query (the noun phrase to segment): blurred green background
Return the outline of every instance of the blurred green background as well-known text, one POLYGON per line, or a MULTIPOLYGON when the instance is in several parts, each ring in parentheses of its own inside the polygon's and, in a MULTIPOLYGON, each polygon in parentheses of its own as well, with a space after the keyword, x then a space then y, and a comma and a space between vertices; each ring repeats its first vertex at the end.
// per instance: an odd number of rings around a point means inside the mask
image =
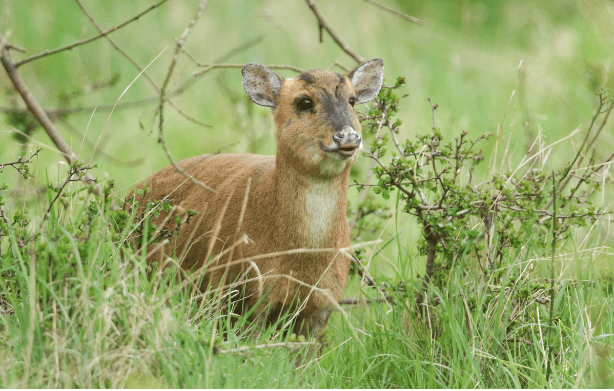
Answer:
MULTIPOLYGON (((392 82, 400 75, 407 79, 406 94, 400 117, 405 122, 399 138, 411 138, 417 133, 430 132, 433 123, 427 96, 439 105, 436 122, 445 135, 456 135, 466 129, 472 138, 486 132, 499 132, 500 149, 509 136, 515 152, 509 164, 518 163, 540 131, 548 144, 566 136, 580 125, 585 132, 596 103, 595 91, 612 86, 613 22, 613 1, 538 1, 430 1, 380 0, 384 4, 425 21, 422 25, 409 22, 360 0, 320 1, 316 3, 338 34, 365 59, 383 57, 387 81, 392 82)), ((210 1, 208 5, 187 41, 186 51, 203 64, 212 62, 286 64, 306 69, 331 67, 336 60, 350 69, 357 64, 324 33, 324 43, 319 42, 317 20, 303 0, 269 1, 210 1)), ((275 154, 271 111, 253 104, 242 90, 240 69, 213 70, 196 79, 191 75, 201 68, 186 55, 181 55, 169 89, 194 81, 184 93, 172 99, 187 115, 212 126, 207 128, 188 120, 167 104, 165 111, 165 137, 175 160, 215 151, 275 154)), ((159 143, 154 102, 115 112, 86 110, 57 121, 58 128, 83 160, 88 160, 98 139, 100 152, 93 160, 100 168, 93 176, 114 178, 125 196, 127 189, 169 163, 159 143)), ((106 106, 114 104, 139 71, 104 39, 23 65, 19 69, 34 95, 45 108, 106 106)), ((75 2, 66 0, 2 0, 0 32, 14 44, 28 49, 28 54, 12 52, 16 60, 47 49, 58 47, 98 33, 75 2)), ((160 87, 172 59, 176 40, 194 15, 198 1, 171 0, 110 37, 143 68, 164 51, 146 72, 160 87)), ((83 5, 104 30, 119 24, 155 3, 150 0, 120 1, 82 1, 83 5)), ((14 161, 22 150, 23 140, 15 136, 14 127, 24 132, 25 126, 14 117, 0 113, 0 162, 14 161)), ((47 147, 35 166, 35 181, 25 186, 44 185, 47 178, 56 182, 64 173, 60 155, 47 147)), ((157 96, 155 88, 142 76, 121 96, 120 104, 157 96)), ((2 70, 0 107, 25 107, 2 70)), ((570 159, 582 138, 582 132, 559 146, 548 159, 559 164, 570 159)), ((614 150, 611 126, 606 126, 597 149, 597 158, 604 158, 614 150)), ((15 185, 18 175, 5 169, 0 181, 15 185)), ((52 144, 40 127, 32 135, 39 143, 52 144)), ((367 169, 366 159, 361 159, 353 172, 363 178, 367 169)), ((20 194, 6 194, 9 205, 24 203, 20 194)), ((484 146, 487 160, 497 139, 484 146)), ((287 78, 296 74, 284 69, 278 73, 287 78)), ((350 200, 356 200, 356 188, 350 189, 350 200)))
MULTIPOLYGON (((14 379, 0 379, 9 385, 51 387, 53 350, 70 363, 61 374, 79 373, 86 381, 71 378, 60 384, 100 387, 114 384, 192 387, 245 385, 257 387, 324 385, 330 387, 536 386, 581 387, 611 385, 612 287, 612 251, 611 224, 603 223, 574 231, 572 239, 557 245, 562 265, 556 303, 560 303, 559 332, 561 347, 555 382, 545 381, 544 318, 533 296, 518 323, 504 323, 498 316, 518 308, 505 289, 491 290, 491 284, 476 288, 463 269, 455 270, 446 293, 435 306, 443 332, 435 338, 411 307, 370 306, 347 309, 367 346, 366 350, 348 339, 351 330, 338 312, 329 324, 335 346, 314 377, 309 371, 295 378, 282 362, 290 363, 283 354, 255 360, 220 355, 201 360, 199 350, 211 337, 211 321, 172 328, 171 316, 151 317, 160 307, 129 293, 110 301, 107 295, 64 294, 66 305, 75 312, 56 328, 57 309, 28 310, 27 289, 16 290, 17 320, 3 323, 5 354, 0 354, 0 361, 14 379), (30 382, 21 381, 20 363, 34 346, 34 355, 30 382), (96 331, 110 319, 109 307, 120 330, 96 331), (40 314, 40 338, 34 339, 34 322, 23 319, 40 314), (511 337, 527 335, 530 341, 508 346, 511 337), (593 265, 604 276, 603 280, 593 273, 593 265), (116 354, 127 350, 125 362, 116 354), (471 315, 463 291, 471 301, 471 315)), ((466 130, 472 140, 489 131, 498 135, 482 145, 486 161, 476 169, 475 177, 484 178, 492 156, 498 173, 517 166, 536 138, 542 146, 581 131, 554 147, 543 170, 558 168, 573 158, 586 133, 597 102, 596 91, 614 87, 614 0, 488 0, 376 0, 387 6, 423 20, 424 24, 412 23, 361 0, 314 0, 333 28, 351 48, 366 59, 383 57, 387 82, 404 77, 401 139, 432 132, 432 115, 428 97, 438 104, 436 123, 448 140, 466 130), (501 161, 509 144, 508 159, 501 161)), ((158 140, 156 88, 103 37, 93 43, 22 65, 19 70, 34 96, 46 108, 85 108, 54 123, 81 159, 88 162, 98 141, 93 177, 115 179, 117 203, 134 185, 170 163, 158 140), (117 107, 130 102, 151 101, 111 112, 105 109, 120 99, 117 107)), ((329 68, 337 61, 349 69, 357 64, 325 33, 320 44, 317 21, 304 0, 211 0, 186 42, 186 51, 201 63, 227 62, 293 65, 302 69, 329 68)), ((169 86, 171 91, 187 83, 191 87, 171 99, 185 114, 211 126, 204 127, 182 116, 166 103, 164 127, 167 144, 175 160, 218 151, 275 154, 271 111, 252 103, 243 91, 240 68, 213 70, 195 79, 192 74, 201 69, 187 54, 181 55, 169 86)), ((38 143, 49 145, 32 166, 34 178, 24 181, 8 166, 0 175, 0 185, 7 182, 9 189, 0 193, 9 215, 28 208, 35 230, 49 204, 45 184, 63 181, 67 167, 42 128, 32 129, 32 142, 17 133, 27 131, 31 118, 6 112, 25 106, 0 68, 0 165, 34 151, 38 143)), ((75 0, 0 0, 0 33, 13 44, 27 49, 27 53, 10 52, 16 60, 98 34, 75 0)), ((150 65, 146 73, 160 87, 171 63, 177 39, 193 17, 199 0, 171 0, 110 36, 141 68, 150 65)), ((416 248, 421 228, 405 213, 392 214, 375 234, 386 241, 398 234, 400 238, 376 256, 367 267, 378 283, 414 278, 425 258, 416 248)), ((156 3, 152 0, 80 0, 103 30, 116 26, 156 3)), ((74 260, 57 265, 61 279, 32 279, 42 293, 63 287, 81 290, 83 285, 62 270, 74 260)), ((534 275, 551 268, 540 249, 509 262, 516 266, 531 258, 538 268, 529 281, 520 277, 519 296, 536 288, 534 275)), ((90 273, 86 285, 97 291, 96 277, 104 274, 104 287, 126 290, 120 267, 108 273, 103 266, 90 273)), ((598 163, 614 153, 612 122, 604 127, 594 152, 598 163)), ((88 243, 92 265, 115 247, 88 243)), ((361 157, 353 169, 353 179, 364 180, 370 163, 361 157)), ((185 325, 186 302, 170 303, 173 316, 185 325)), ((79 219, 69 213, 79 208, 57 208, 63 215, 46 222, 79 219)), ((596 193, 606 210, 611 210, 614 193, 596 193)), ((66 253, 52 248, 56 238, 42 238, 43 251, 66 253)), ((347 288, 345 296, 358 297, 358 277, 347 288)), ((359 196, 356 186, 350 188, 350 207, 355 207, 359 196)), ((144 292, 137 278, 128 292, 144 292)), ((78 197, 66 197, 65 205, 80 202, 78 197)), ((109 265, 119 265, 120 257, 112 255, 109 265)), ((291 70, 280 70, 283 77, 296 75, 291 70)), ((96 240, 111 238, 103 231, 96 240)))

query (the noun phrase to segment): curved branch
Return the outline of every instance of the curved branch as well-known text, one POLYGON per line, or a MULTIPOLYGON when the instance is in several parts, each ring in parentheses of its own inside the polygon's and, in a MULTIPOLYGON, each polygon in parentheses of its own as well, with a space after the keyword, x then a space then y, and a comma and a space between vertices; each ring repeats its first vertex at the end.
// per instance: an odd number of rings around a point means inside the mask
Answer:
MULTIPOLYGON (((136 61, 132 58, 122 49, 121 49, 113 39, 107 35, 105 37, 114 48, 122 55, 136 68, 137 68, 156 90, 160 94, 160 89, 157 85, 145 71, 140 67, 136 61)), ((168 94, 165 99, 179 114, 188 120, 199 125, 206 127, 210 127, 210 125, 204 123, 190 116, 182 110, 174 103, 170 99, 168 94)), ((98 31, 103 35, 103 30, 88 12, 79 0, 75 0, 78 6, 98 31)), ((155 100, 159 100, 159 98, 155 98, 155 100)))
MULTIPOLYGON (((220 68, 238 68, 242 69, 246 64, 232 63, 210 64, 205 64, 198 62, 195 63, 199 66, 204 68, 193 73, 191 77, 196 77, 200 76, 209 71, 213 69, 220 68)), ((280 65, 272 64, 270 65, 263 65, 266 67, 272 69, 286 69, 294 71, 298 73, 305 72, 302 69, 291 65, 280 65)))
POLYGON ((325 17, 320 13, 313 0, 305 0, 315 15, 317 17, 320 31, 324 28, 339 46, 344 51, 359 63, 365 62, 364 58, 355 52, 344 42, 341 39, 332 29, 325 17))
POLYGON ((163 132, 164 114, 164 104, 166 100, 166 91, 174 70, 185 41, 190 34, 193 28, 200 17, 207 3, 207 0, 201 0, 194 16, 182 34, 177 42, 174 55, 170 65, 166 76, 160 89, 160 98, 158 107, 159 123, 159 134, 158 141, 162 146, 170 162, 176 171, 180 173, 197 185, 207 190, 217 194, 217 191, 198 180, 178 166, 172 157, 169 150, 166 145, 163 132))
POLYGON ((74 43, 50 50, 46 50, 43 52, 33 55, 15 63, 15 69, 24 64, 50 55, 56 54, 63 51, 70 50, 76 47, 89 43, 116 31, 139 19, 139 18, 156 8, 168 1, 169 0, 161 0, 161 1, 151 6, 147 9, 128 20, 95 36, 74 42, 74 43))
POLYGON ((44 110, 32 94, 20 74, 16 71, 16 66, 6 47, 1 51, 0 60, 5 70, 15 88, 26 104, 30 112, 34 115, 53 142, 64 156, 67 162, 72 165, 76 159, 76 155, 65 141, 55 126, 49 118, 44 110))

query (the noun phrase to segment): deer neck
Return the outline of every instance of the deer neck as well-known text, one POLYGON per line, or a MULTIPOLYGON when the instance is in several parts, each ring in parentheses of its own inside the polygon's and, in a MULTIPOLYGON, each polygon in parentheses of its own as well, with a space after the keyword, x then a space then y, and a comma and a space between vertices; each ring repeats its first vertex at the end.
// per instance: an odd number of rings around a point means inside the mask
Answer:
POLYGON ((349 166, 340 175, 329 177, 318 177, 299 172, 281 159, 277 159, 275 170, 275 180, 278 238, 282 247, 288 248, 329 248, 338 247, 341 234, 347 230, 347 192, 349 176, 349 166))

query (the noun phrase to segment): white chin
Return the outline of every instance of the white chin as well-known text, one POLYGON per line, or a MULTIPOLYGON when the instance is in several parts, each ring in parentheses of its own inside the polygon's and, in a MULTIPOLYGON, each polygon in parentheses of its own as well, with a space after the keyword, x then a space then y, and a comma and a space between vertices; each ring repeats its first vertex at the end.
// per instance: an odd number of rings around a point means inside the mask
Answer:
POLYGON ((346 169, 348 165, 351 165, 355 160, 355 154, 351 156, 347 157, 343 157, 336 152, 326 152, 323 160, 319 163, 320 169, 320 174, 323 176, 334 176, 338 175, 346 169))

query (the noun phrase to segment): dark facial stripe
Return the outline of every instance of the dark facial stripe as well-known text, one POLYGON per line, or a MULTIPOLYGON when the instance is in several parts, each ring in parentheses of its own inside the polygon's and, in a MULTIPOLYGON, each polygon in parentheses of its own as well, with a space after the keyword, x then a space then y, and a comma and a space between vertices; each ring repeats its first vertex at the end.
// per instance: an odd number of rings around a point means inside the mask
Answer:
POLYGON ((304 81, 308 84, 311 84, 315 82, 315 78, 311 75, 308 73, 306 72, 299 75, 299 79, 304 81))
POLYGON ((339 84, 344 84, 346 77, 343 75, 337 73, 336 75, 337 75, 339 82, 339 84))
POLYGON ((333 97, 330 93, 324 90, 322 92, 320 97, 322 110, 327 122, 329 122, 334 131, 340 130, 343 126, 348 125, 353 127, 352 115, 350 112, 351 108, 344 96, 333 97))

